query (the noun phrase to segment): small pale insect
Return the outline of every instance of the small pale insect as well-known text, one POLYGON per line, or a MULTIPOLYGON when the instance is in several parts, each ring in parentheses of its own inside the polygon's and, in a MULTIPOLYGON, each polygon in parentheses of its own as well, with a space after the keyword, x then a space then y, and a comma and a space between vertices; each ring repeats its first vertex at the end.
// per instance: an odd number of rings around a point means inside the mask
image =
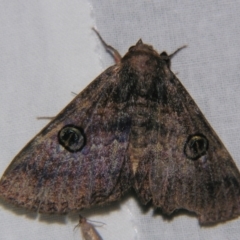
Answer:
POLYGON ((88 222, 87 219, 80 215, 79 216, 79 225, 81 230, 82 236, 84 240, 103 240, 102 238, 96 230, 94 225, 88 222))

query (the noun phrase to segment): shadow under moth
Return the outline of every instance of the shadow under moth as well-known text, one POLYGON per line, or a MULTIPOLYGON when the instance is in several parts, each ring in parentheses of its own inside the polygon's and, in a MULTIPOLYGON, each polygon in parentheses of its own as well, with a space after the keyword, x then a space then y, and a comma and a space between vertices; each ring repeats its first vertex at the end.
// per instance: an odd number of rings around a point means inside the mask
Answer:
POLYGON ((102 73, 69 103, 54 119, 29 142, 13 160, 2 176, 0 183, 0 196, 8 202, 24 208, 42 213, 66 213, 112 202, 118 200, 128 191, 133 188, 136 192, 142 204, 152 203, 154 207, 161 208, 163 212, 170 214, 178 209, 185 209, 196 214, 201 224, 216 223, 240 216, 240 174, 232 158, 187 91, 170 69, 171 58, 174 54, 168 55, 164 52, 159 54, 150 45, 146 45, 140 40, 122 57, 115 49, 105 43, 99 36, 106 49, 111 52, 115 59, 116 64, 110 67, 102 73))

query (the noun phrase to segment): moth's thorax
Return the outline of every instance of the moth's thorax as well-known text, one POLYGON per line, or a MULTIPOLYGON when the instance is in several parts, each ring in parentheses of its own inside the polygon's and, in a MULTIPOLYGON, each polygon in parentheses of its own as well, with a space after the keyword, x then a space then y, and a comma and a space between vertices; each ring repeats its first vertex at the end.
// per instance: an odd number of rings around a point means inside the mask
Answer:
POLYGON ((119 79, 120 84, 116 88, 114 92, 116 96, 114 99, 117 102, 133 102, 139 105, 142 101, 160 103, 165 104, 167 100, 165 92, 165 85, 168 80, 172 75, 170 71, 166 59, 168 57, 159 55, 150 45, 143 44, 140 40, 135 46, 131 47, 127 53, 122 59, 118 69, 118 73, 119 79))
POLYGON ((141 74, 143 74, 149 72, 153 72, 160 67, 163 67, 165 64, 165 62, 159 54, 149 45, 143 44, 141 40, 139 40, 135 46, 130 47, 128 51, 124 57, 122 59, 121 63, 123 64, 127 64, 141 74))

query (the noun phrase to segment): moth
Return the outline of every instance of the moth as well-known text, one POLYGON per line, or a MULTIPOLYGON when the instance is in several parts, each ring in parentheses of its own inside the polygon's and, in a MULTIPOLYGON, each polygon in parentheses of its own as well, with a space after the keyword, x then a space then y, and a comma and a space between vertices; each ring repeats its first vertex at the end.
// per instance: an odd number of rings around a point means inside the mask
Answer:
POLYGON ((66 213, 112 202, 120 199, 130 188, 135 190, 142 204, 152 203, 153 207, 160 208, 169 215, 178 209, 185 209, 196 214, 201 224, 215 223, 237 217, 240 213, 240 174, 232 158, 187 91, 170 69, 171 58, 176 53, 169 55, 165 52, 160 54, 149 45, 143 43, 141 39, 122 57, 115 49, 105 43, 99 34, 102 42, 107 50, 113 54, 116 64, 108 68, 102 73, 80 93, 41 131, 27 144, 13 160, 2 176, 0 183, 0 196, 8 202, 24 208, 42 213, 66 213))
POLYGON ((86 218, 82 217, 84 216, 79 215, 79 225, 81 230, 82 236, 84 240, 103 240, 102 238, 96 230, 93 224, 89 223, 86 218))

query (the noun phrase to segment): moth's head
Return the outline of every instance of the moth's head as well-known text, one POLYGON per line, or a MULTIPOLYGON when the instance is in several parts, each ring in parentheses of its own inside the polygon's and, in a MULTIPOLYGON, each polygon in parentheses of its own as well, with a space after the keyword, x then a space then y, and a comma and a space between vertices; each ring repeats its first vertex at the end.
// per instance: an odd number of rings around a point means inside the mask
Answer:
POLYGON ((176 55, 180 50, 186 47, 186 45, 183 46, 179 48, 171 54, 169 56, 165 51, 160 54, 155 50, 153 48, 151 45, 144 44, 140 38, 139 40, 136 44, 136 45, 130 47, 128 51, 122 59, 122 61, 126 61, 128 59, 138 57, 136 58, 140 58, 140 56, 147 58, 155 59, 160 60, 163 64, 163 62, 168 66, 166 67, 170 68, 171 62, 172 57, 176 55))
POLYGON ((151 45, 144 44, 141 39, 136 43, 136 45, 130 47, 128 51, 125 55, 121 60, 122 65, 124 63, 131 67, 136 69, 137 71, 142 73, 155 71, 158 67, 160 64, 162 68, 165 63, 167 67, 168 65, 168 58, 166 54, 163 58, 156 50, 155 51, 151 45))
POLYGON ((140 53, 145 54, 143 53, 153 54, 157 56, 159 56, 159 53, 153 49, 154 48, 150 45, 144 44, 142 40, 140 38, 137 43, 135 44, 137 45, 132 46, 128 49, 128 53, 125 56, 129 54, 140 53))

